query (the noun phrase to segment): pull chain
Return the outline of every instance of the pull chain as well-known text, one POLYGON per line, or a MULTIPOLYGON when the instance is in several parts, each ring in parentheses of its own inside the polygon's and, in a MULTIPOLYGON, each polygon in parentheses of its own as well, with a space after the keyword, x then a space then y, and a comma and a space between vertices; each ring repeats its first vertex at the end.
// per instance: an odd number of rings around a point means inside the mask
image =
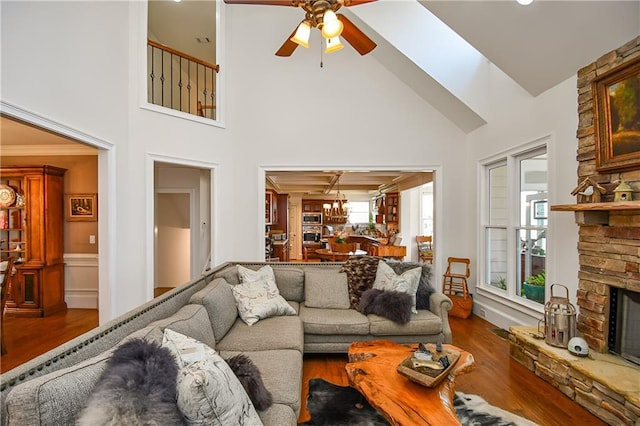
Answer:
POLYGON ((320 68, 323 68, 323 50, 322 46, 324 38, 321 37, 321 42, 319 43, 320 49, 320 68))

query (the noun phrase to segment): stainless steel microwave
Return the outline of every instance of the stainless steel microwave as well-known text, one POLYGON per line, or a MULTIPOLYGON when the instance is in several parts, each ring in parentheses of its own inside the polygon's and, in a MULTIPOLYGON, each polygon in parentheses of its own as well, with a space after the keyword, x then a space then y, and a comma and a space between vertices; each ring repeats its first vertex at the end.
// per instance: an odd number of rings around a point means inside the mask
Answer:
POLYGON ((303 213, 302 215, 302 219, 303 225, 321 225, 322 223, 322 213, 303 213))

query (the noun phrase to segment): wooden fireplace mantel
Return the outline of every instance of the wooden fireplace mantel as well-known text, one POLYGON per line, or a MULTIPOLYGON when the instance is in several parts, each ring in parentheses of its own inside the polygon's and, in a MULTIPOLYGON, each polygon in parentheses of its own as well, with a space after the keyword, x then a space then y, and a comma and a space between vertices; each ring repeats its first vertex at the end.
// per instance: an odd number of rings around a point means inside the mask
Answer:
POLYGON ((624 213, 624 212, 640 214, 640 201, 621 201, 617 202, 584 203, 560 205, 550 205, 550 211, 566 211, 575 213, 576 223, 579 225, 617 225, 611 222, 610 215, 611 212, 618 213, 624 213))
POLYGON ((576 204, 554 205, 549 206, 551 211, 617 211, 640 210, 640 201, 621 201, 619 202, 584 203, 576 204))

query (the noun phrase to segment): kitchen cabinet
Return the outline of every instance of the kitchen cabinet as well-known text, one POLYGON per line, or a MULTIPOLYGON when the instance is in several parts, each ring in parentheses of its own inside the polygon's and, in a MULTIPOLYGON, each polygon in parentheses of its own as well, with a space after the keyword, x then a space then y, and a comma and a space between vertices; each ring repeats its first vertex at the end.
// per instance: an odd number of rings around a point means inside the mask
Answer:
POLYGON ((304 200, 303 198, 302 203, 302 209, 304 213, 315 212, 322 212, 323 210, 323 200, 304 200))
POLYGON ((63 177, 66 169, 49 166, 0 167, 0 183, 4 192, 0 206, 0 236, 2 257, 11 256, 15 258, 15 274, 8 292, 5 312, 7 316, 36 317, 46 316, 67 309, 64 298, 63 223, 64 206, 63 201, 63 177), (10 196, 13 191, 15 199, 10 196))
POLYGON ((265 224, 270 225, 278 221, 277 216, 277 193, 272 190, 265 190, 265 224))
POLYGON ((289 240, 288 239, 281 241, 273 241, 273 257, 278 259, 280 261, 284 262, 288 262, 290 259, 289 240))
POLYGON ((385 223, 390 224, 397 224, 399 220, 399 193, 396 192, 392 193, 387 193, 385 197, 385 223))

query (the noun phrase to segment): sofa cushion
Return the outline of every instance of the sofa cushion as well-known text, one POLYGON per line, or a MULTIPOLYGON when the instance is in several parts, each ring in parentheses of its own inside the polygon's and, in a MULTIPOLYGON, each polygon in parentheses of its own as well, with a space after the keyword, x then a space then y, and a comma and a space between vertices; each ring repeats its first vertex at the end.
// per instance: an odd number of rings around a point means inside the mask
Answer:
POLYGON ((240 319, 237 319, 235 323, 224 338, 217 343, 216 349, 220 351, 255 351, 277 349, 291 349, 296 350, 302 353, 304 341, 303 328, 302 322, 298 316, 283 316, 279 317, 274 317, 260 321, 250 327, 240 319))
POLYGON ((238 274, 237 265, 232 265, 227 267, 222 270, 215 273, 214 278, 224 278, 228 283, 232 285, 236 285, 240 283, 240 278, 238 274))
POLYGON ((369 334, 369 322, 367 317, 354 309, 328 309, 312 308, 308 307, 303 303, 300 308, 300 317, 304 325, 304 332, 310 334, 332 335, 335 334, 349 334, 364 335, 369 334))
POLYGON ((87 405, 82 412, 76 424, 78 426, 89 426, 113 424, 143 424, 178 425, 183 423, 182 415, 176 403, 176 382, 178 367, 175 359, 169 350, 156 343, 137 338, 128 341, 115 350, 108 361, 105 369, 92 391, 87 405))
POLYGON ((8 393, 5 400, 5 408, 6 418, 2 420, 9 424, 24 425, 36 424, 41 425, 69 425, 74 424, 80 412, 87 402, 91 392, 105 368, 108 360, 115 349, 125 342, 135 338, 141 338, 158 343, 162 341, 162 332, 156 327, 146 327, 131 334, 114 347, 106 350, 98 355, 73 365, 27 381, 17 386, 8 393))
POLYGON ((385 262, 382 259, 379 264, 373 286, 374 289, 390 291, 397 291, 406 293, 410 295, 412 299, 411 309, 413 313, 417 313, 416 304, 416 294, 422 269, 419 267, 411 269, 399 275, 385 262))
POLYGON ((302 269, 290 267, 275 267, 274 265, 273 270, 277 286, 282 297, 283 297, 288 301, 293 301, 300 302, 304 301, 305 272, 302 269))
POLYGON ((304 302, 305 306, 315 308, 344 309, 348 309, 350 305, 347 280, 347 275, 344 273, 338 273, 334 271, 327 271, 308 269, 305 272, 305 298, 304 302))
POLYGON ((271 393, 274 405, 279 404, 284 404, 289 406, 297 413, 299 413, 302 387, 303 355, 297 350, 266 350, 264 351, 224 351, 220 353, 223 358, 228 359, 239 354, 245 355, 254 363, 261 373, 265 386, 271 393))
POLYGON ((177 382, 177 403, 188 424, 203 424, 221 426, 233 424, 238 425, 260 425, 261 421, 246 392, 225 361, 215 350, 196 340, 167 328, 164 335, 163 346, 169 349, 175 357, 180 367, 177 382))
POLYGON ((429 299, 431 295, 437 291, 431 283, 432 273, 432 265, 427 263, 405 262, 398 261, 394 259, 385 259, 385 261, 397 274, 401 274, 409 270, 420 266, 422 269, 416 296, 416 307, 418 310, 423 309, 430 309, 429 299))
POLYGON ((264 425, 275 425, 279 426, 284 425, 289 425, 293 426, 297 425, 297 416, 295 412, 288 406, 283 404, 273 404, 268 410, 264 411, 258 413, 264 425))
POLYGON ((202 305, 192 304, 184 306, 177 312, 170 317, 153 322, 149 325, 157 327, 164 331, 168 327, 174 331, 190 337, 202 342, 211 347, 215 347, 215 337, 207 311, 202 305))
POLYGON ((371 256, 351 256, 343 265, 340 272, 346 272, 348 279, 348 288, 351 308, 358 310, 359 300, 362 292, 372 287, 376 274, 380 258, 371 256))
POLYGON ((426 310, 418 310, 418 314, 412 314, 411 321, 404 325, 398 324, 384 317, 373 314, 367 315, 370 325, 370 331, 373 336, 398 335, 436 335, 442 332, 442 320, 430 311, 426 310))
POLYGON ((232 292, 232 286, 223 278, 216 278, 203 289, 191 296, 189 303, 203 305, 207 311, 212 326, 215 339, 217 343, 224 337, 236 320, 238 316, 238 312, 232 292))

